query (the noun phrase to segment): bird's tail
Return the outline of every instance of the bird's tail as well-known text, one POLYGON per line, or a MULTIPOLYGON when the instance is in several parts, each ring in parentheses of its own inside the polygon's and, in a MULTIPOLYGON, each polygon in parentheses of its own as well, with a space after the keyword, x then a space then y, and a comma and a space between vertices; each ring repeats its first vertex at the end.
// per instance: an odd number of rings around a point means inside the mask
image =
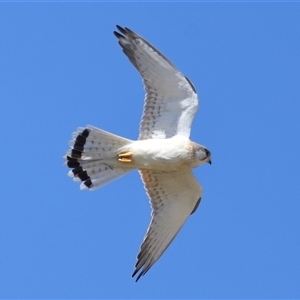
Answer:
POLYGON ((94 190, 101 187, 133 170, 133 168, 127 167, 127 165, 118 161, 117 157, 120 148, 133 142, 132 141, 110 133, 102 130, 93 126, 88 125, 84 128, 80 126, 72 135, 72 139, 69 143, 71 149, 67 151, 65 156, 66 160, 65 165, 73 169, 67 174, 76 181, 82 182, 79 189, 85 189, 94 190))

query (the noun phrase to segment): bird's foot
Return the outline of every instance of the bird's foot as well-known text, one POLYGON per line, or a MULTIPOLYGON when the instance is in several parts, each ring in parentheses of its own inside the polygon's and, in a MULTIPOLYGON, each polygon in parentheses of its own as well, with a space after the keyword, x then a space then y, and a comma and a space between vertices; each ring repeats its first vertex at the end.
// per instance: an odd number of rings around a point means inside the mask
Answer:
POLYGON ((121 153, 117 156, 119 157, 118 160, 118 161, 128 163, 132 162, 132 159, 131 158, 133 154, 132 152, 123 152, 125 153, 121 153))

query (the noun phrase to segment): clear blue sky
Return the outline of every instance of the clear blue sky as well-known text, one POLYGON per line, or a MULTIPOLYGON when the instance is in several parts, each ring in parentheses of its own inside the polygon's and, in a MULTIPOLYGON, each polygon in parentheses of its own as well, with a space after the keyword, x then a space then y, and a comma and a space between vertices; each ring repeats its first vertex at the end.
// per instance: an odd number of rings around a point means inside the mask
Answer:
POLYGON ((300 3, 235 3, 0 3, 0 85, 1 159, 0 220, 0 298, 233 298, 300 297, 300 3), (202 166, 194 171, 204 190, 201 205, 156 265, 136 285, 130 277, 138 251, 150 219, 150 206, 137 172, 132 173, 94 192, 83 192, 68 176, 62 157, 67 149, 71 133, 79 126, 90 124, 132 139, 137 138, 144 95, 141 78, 122 52, 112 32, 117 24, 128 27, 142 35, 168 56, 181 71, 192 80, 200 96, 200 107, 193 125, 191 138, 212 151, 212 165, 202 166))

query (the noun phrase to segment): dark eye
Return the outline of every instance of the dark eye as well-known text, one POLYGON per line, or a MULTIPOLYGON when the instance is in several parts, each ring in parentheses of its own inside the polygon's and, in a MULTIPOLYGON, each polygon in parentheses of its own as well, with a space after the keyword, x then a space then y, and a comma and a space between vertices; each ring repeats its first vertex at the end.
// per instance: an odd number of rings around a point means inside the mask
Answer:
POLYGON ((205 148, 204 150, 206 154, 207 157, 210 157, 211 154, 210 151, 205 148))

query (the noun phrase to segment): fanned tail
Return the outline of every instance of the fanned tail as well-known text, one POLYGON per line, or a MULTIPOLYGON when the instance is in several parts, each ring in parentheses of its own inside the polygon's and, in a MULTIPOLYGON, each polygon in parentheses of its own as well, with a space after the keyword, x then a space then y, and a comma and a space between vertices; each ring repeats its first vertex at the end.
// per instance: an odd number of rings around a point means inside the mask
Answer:
POLYGON ((66 160, 65 165, 73 169, 67 174, 76 181, 82 181, 79 189, 85 189, 94 190, 101 187, 133 170, 134 169, 126 166, 118 161, 117 156, 119 152, 119 149, 128 144, 132 143, 132 141, 110 133, 102 130, 93 126, 88 125, 84 128, 80 126, 72 135, 73 139, 69 143, 71 149, 67 151, 65 156, 66 160))

